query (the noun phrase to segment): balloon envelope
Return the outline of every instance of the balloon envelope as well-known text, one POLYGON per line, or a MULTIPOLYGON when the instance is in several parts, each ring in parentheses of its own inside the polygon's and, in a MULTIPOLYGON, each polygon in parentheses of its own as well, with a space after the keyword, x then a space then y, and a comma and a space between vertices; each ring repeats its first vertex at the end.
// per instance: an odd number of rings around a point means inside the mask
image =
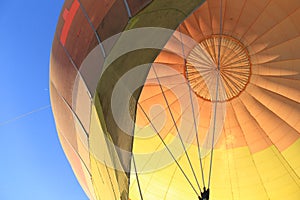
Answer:
POLYGON ((201 189, 210 182, 211 199, 300 199, 300 160, 298 155, 300 151, 300 88, 299 84, 300 14, 300 2, 296 0, 287 1, 271 0, 184 0, 116 0, 108 1, 66 0, 59 19, 51 53, 50 74, 50 90, 52 106, 59 137, 66 155, 80 184, 90 199, 141 199, 141 195, 146 199, 197 199, 201 189), (212 161, 210 153, 214 146, 212 161))

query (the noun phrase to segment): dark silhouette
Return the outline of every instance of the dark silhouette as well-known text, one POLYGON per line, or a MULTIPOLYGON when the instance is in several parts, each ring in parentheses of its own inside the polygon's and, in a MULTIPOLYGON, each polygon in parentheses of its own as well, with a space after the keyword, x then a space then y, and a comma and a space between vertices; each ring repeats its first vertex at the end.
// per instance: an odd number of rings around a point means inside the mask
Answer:
POLYGON ((209 200, 209 187, 207 190, 204 186, 204 190, 205 191, 201 192, 201 198, 199 195, 199 200, 209 200))

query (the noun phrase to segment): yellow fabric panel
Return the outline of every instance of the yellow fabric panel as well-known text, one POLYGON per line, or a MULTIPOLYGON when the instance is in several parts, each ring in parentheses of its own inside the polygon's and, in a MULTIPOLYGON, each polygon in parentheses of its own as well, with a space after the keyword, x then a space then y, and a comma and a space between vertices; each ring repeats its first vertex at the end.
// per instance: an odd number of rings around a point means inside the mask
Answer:
POLYGON ((92 179, 91 175, 87 168, 85 166, 83 162, 81 162, 81 164, 83 168, 83 173, 85 177, 88 190, 89 190, 89 199, 92 200, 97 200, 95 191, 94 190, 92 179))
POLYGON ((298 177, 298 185, 300 185, 300 161, 299 157, 300 149, 300 139, 297 140, 297 141, 288 148, 281 153, 289 164, 294 172, 297 174, 297 178, 294 179, 297 179, 298 177))
POLYGON ((300 195, 299 177, 298 179, 291 168, 276 148, 273 146, 260 152, 253 155, 253 158, 256 164, 259 173, 264 184, 266 190, 270 199, 285 199, 288 195, 290 199, 299 199, 300 195))
POLYGON ((120 195, 119 186, 117 181, 116 174, 114 167, 114 163, 111 157, 111 153, 107 145, 107 139, 103 132, 97 112, 95 107, 93 104, 92 108, 92 112, 91 119, 89 140, 90 148, 91 170, 92 179, 95 192, 98 200, 115 199, 120 199, 120 195))
MULTIPOLYGON (((172 191, 176 191, 178 197, 178 193, 185 194, 186 197, 191 199, 195 196, 193 192, 189 187, 183 187, 177 184, 173 185, 174 184, 172 180, 176 179, 180 182, 185 183, 187 182, 181 174, 177 175, 174 173, 179 170, 175 163, 171 161, 173 160, 166 151, 158 153, 154 155, 150 153, 152 153, 164 149, 164 147, 156 133, 155 132, 153 137, 147 140, 138 138, 134 141, 134 145, 133 150, 136 154, 135 158, 137 166, 138 171, 143 171, 146 173, 140 174, 139 173, 139 177, 144 199, 166 199, 166 196, 172 196, 172 191), (159 164, 164 160, 168 160, 171 165, 162 169, 157 169, 161 166, 159 164), (144 171, 153 170, 154 168, 155 172, 146 172, 144 171), (144 156, 138 156, 142 154, 144 156)), ((130 178, 130 199, 140 199, 137 186, 136 178, 134 173, 132 173, 130 178)), ((169 134, 164 138, 165 144, 170 144, 174 139, 174 135, 169 134)), ((153 131, 149 126, 142 131, 153 131)), ((179 150, 181 148, 180 144, 177 144, 179 150)), ((132 172, 134 171, 132 168, 132 172)))
MULTIPOLYGON (((144 199, 174 199, 176 196, 176 199, 184 199, 182 198, 191 199, 195 199, 195 195, 189 186, 188 188, 186 184, 187 183, 183 176, 181 175, 177 166, 173 162, 173 164, 165 168, 156 171, 152 173, 147 173, 139 174, 139 178, 143 194, 144 199)), ((131 177, 130 191, 129 195, 130 199, 135 200, 139 200, 140 198, 137 186, 136 178, 133 173, 131 177)), ((138 161, 136 165, 139 165, 138 161)), ((163 157, 160 158, 163 159, 163 157)))
MULTIPOLYGON (((160 141, 159 137, 157 137, 155 132, 152 128, 151 126, 145 126, 144 128, 140 129, 136 128, 135 131, 136 129, 135 135, 136 139, 134 140, 138 140, 140 141, 136 143, 142 145, 142 144, 145 139, 145 142, 155 144, 160 144, 161 139, 160 141), (145 135, 148 136, 150 137, 145 137, 145 135), (144 136, 145 138, 141 137, 144 136), (138 137, 141 136, 140 138, 138 137)), ((141 148, 137 147, 136 146, 135 151, 137 153, 150 153, 156 150, 157 146, 151 145, 146 145, 141 148)))
MULTIPOLYGON (((88 143, 87 139, 88 140, 87 136, 83 133, 77 133, 77 142, 78 148, 77 146, 78 152, 79 156, 80 154, 81 162, 81 166, 83 170, 83 174, 85 178, 88 189, 90 192, 90 200, 96 200, 96 198, 93 185, 92 183, 92 179, 90 171, 91 171, 90 155, 87 144, 88 143), (81 134, 80 136, 78 135, 81 134), (84 140, 86 141, 81 141, 84 140), (83 137, 84 136, 86 137, 83 137)), ((79 131, 77 128, 77 132, 79 131)))
MULTIPOLYGON (((231 149, 216 149, 214 153, 213 168, 211 180, 211 199, 217 200, 230 199, 252 200, 257 199, 265 200, 269 199, 273 200, 280 199, 299 199, 300 195, 299 178, 293 171, 295 166, 297 166, 297 162, 291 167, 285 159, 289 157, 293 157, 293 153, 299 152, 299 140, 282 154, 273 146, 259 152, 252 154, 248 147, 243 147, 231 149)), ((155 171, 142 171, 150 166, 154 169, 159 166, 160 162, 166 159, 170 159, 170 155, 164 154, 159 157, 154 157, 150 154, 146 161, 137 159, 136 162, 138 170, 144 173, 138 173, 139 177, 144 199, 161 199, 165 200, 178 199, 195 199, 196 195, 193 191, 175 163, 169 165, 155 171)), ((139 158, 140 149, 153 150, 164 148, 160 140, 156 140, 152 138, 149 143, 142 139, 135 139, 134 146, 135 158, 139 158)), ((196 145, 192 145, 188 150, 188 153, 200 184, 203 188, 196 145)), ((130 189, 129 196, 131 200, 139 200, 140 198, 136 178, 133 172, 130 179, 130 189)), ((196 182, 194 179, 185 155, 178 159, 180 165, 184 170, 195 188, 198 190, 196 182)), ((210 155, 203 159, 206 184, 208 176, 210 155)), ((169 144, 175 137, 170 134, 165 138, 165 142, 169 144)))
POLYGON ((79 123, 75 123, 76 130, 77 146, 78 153, 88 169, 89 171, 90 169, 90 163, 88 141, 87 135, 83 132, 82 128, 77 124, 79 123))
POLYGON ((109 168, 102 163, 98 161, 95 157, 91 155, 92 180, 94 189, 94 190, 98 200, 103 200, 110 199, 114 200, 116 199, 120 199, 120 196, 116 182, 115 174, 113 169, 109 168))
POLYGON ((87 194, 90 200, 96 200, 96 198, 93 185, 92 180, 92 178, 90 172, 86 167, 85 163, 80 160, 82 171, 83 177, 85 178, 85 182, 86 186, 87 194))
POLYGON ((58 130, 57 130, 60 141, 66 156, 70 163, 72 163, 71 166, 74 173, 79 183, 84 191, 91 200, 93 200, 94 195, 91 195, 92 190, 90 190, 89 185, 90 177, 86 174, 88 174, 88 171, 81 160, 80 155, 75 150, 62 133, 58 130))
POLYGON ((256 166, 253 161, 252 156, 248 147, 243 147, 239 148, 224 150, 215 150, 214 156, 213 167, 211 182, 212 186, 211 187, 212 193, 211 195, 213 199, 224 199, 225 196, 227 200, 228 199, 267 199, 267 195, 265 191, 256 168, 256 166))

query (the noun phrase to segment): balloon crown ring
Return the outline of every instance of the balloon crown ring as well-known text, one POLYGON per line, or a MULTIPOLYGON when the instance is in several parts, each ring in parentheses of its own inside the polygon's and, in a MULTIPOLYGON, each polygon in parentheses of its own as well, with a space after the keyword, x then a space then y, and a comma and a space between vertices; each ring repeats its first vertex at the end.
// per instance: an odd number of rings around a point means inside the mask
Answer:
POLYGON ((187 64, 185 74, 194 92, 200 97, 206 100, 213 101, 228 101, 239 95, 246 87, 249 81, 251 73, 251 60, 247 48, 238 40, 230 36, 222 35, 213 35, 201 41, 192 49, 187 58, 187 64))

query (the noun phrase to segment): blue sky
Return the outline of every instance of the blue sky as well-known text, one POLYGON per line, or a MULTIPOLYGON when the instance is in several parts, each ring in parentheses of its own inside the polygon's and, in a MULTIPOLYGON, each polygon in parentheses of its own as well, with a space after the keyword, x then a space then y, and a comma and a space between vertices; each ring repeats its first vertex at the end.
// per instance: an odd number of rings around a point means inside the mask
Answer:
POLYGON ((31 0, 22 1, 0 0, 0 58, 1 62, 0 69, 0 157, 0 200, 83 200, 87 199, 75 177, 60 145, 56 131, 50 104, 49 93, 49 57, 57 21, 59 15, 63 4, 63 0, 50 1, 44 0, 43 1, 31 0))

